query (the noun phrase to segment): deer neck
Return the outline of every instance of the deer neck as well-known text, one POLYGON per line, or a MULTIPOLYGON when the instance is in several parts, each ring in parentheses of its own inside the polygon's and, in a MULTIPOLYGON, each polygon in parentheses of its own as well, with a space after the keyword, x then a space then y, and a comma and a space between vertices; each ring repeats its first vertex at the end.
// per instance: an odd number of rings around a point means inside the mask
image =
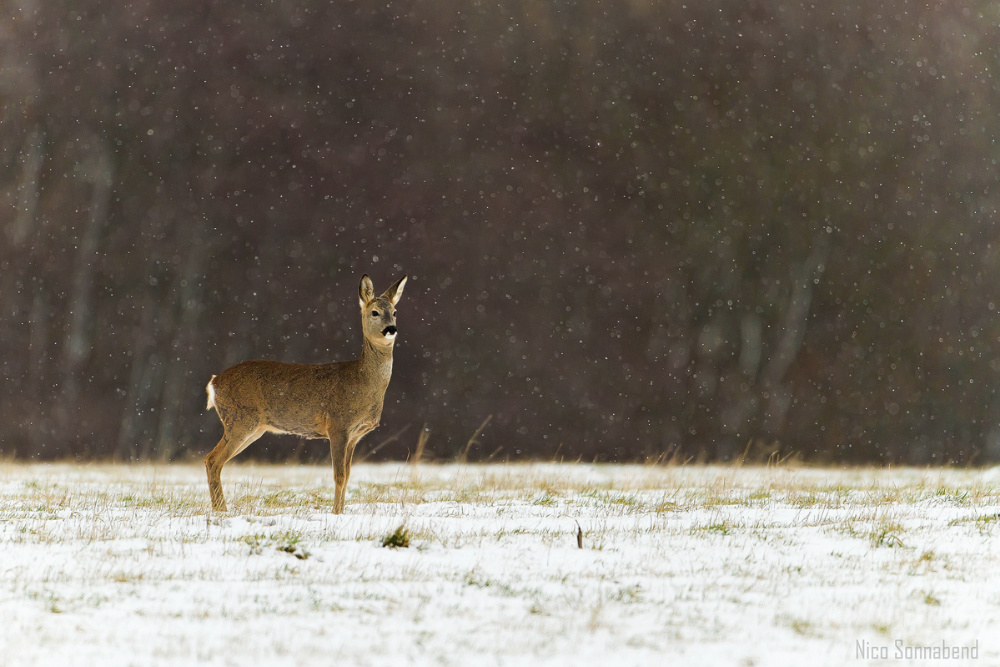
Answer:
POLYGON ((363 373, 380 378, 387 384, 391 375, 392 367, 392 346, 376 346, 365 337, 361 355, 359 359, 359 365, 363 373))

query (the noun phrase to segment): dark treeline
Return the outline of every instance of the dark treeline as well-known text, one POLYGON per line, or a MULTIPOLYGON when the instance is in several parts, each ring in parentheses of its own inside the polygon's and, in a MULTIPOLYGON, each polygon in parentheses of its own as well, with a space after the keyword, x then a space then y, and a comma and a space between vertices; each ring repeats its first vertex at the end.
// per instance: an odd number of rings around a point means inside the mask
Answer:
MULTIPOLYGON (((426 424, 432 455, 454 457, 487 418, 469 453, 470 458, 724 459, 794 454, 819 462, 983 463, 1000 459, 998 166, 1000 9, 993 2, 692 2, 528 0, 495 3, 464 0, 207 2, 195 1, 20 0, 5 4, 0 25, 0 344, 2 368, 0 455, 21 457, 174 458, 205 454, 222 434, 215 414, 203 412, 208 376, 245 357, 318 363, 353 357, 360 349, 357 281, 367 271, 380 291, 405 272, 412 277, 398 311, 402 330, 381 428, 361 444, 379 456, 405 457, 426 424)), ((326 452, 326 443, 267 438, 252 448, 258 456, 314 458, 326 452)))

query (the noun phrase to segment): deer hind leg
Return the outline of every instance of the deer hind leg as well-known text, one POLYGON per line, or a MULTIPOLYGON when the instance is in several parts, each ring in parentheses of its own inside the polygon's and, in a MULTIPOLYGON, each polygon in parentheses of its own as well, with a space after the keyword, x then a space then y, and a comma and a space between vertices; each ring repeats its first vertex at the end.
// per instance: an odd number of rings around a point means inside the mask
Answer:
POLYGON ((221 481, 221 470, 226 463, 263 435, 266 431, 266 427, 244 425, 237 423, 228 424, 224 423, 225 432, 223 437, 212 451, 206 456, 205 463, 213 512, 227 512, 227 507, 224 497, 221 481))

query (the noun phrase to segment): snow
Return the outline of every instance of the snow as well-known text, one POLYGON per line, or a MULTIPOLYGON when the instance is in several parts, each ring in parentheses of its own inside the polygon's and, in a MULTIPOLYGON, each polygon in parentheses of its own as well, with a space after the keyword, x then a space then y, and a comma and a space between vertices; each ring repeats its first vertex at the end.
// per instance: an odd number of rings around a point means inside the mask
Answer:
POLYGON ((1000 499, 994 470, 915 470, 619 466, 570 464, 448 465, 355 464, 344 516, 332 515, 332 471, 327 467, 229 465, 222 475, 232 514, 209 514, 207 486, 201 465, 6 465, 0 466, 0 528, 2 532, 0 665, 470 665, 788 665, 905 664, 893 659, 899 647, 975 647, 979 665, 999 660, 1000 586, 997 582, 1000 499), (410 548, 383 548, 382 539, 403 523, 411 536, 410 548), (583 549, 577 548, 577 524, 583 531, 583 549))

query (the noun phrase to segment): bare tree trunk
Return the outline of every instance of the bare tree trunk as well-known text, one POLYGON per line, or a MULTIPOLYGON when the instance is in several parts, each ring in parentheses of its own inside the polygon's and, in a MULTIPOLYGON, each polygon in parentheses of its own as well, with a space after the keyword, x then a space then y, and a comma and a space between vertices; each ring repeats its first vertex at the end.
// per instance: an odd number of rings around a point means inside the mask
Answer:
POLYGON ((177 306, 180 312, 179 321, 167 352, 170 356, 168 363, 161 403, 159 425, 156 441, 156 457, 165 461, 178 449, 178 423, 182 415, 195 405, 201 394, 193 394, 182 359, 190 357, 189 351, 198 335, 197 331, 205 261, 209 254, 208 244, 204 239, 199 220, 194 233, 190 235, 191 245, 184 268, 176 280, 177 306))
POLYGON ((81 373, 92 349, 92 337, 94 305, 94 291, 93 286, 99 252, 100 239, 107 221, 114 180, 114 165, 110 150, 101 142, 97 148, 79 168, 82 178, 94 184, 86 227, 79 243, 70 291, 68 322, 63 354, 64 382, 62 386, 62 399, 55 414, 56 421, 70 433, 79 406, 81 373))
POLYGON ((744 315, 740 322, 740 335, 741 342, 739 362, 740 372, 747 378, 756 378, 759 371, 763 348, 763 324, 759 316, 752 312, 744 315))
POLYGON ((781 383, 798 354, 804 340, 814 284, 823 270, 829 250, 829 239, 826 231, 821 231, 815 238, 812 251, 806 261, 792 268, 792 289, 785 312, 780 335, 774 353, 761 373, 761 387, 764 395, 765 405, 763 431, 774 434, 781 432, 793 397, 781 383))
POLYGON ((38 287, 34 294, 29 318, 28 365, 27 391, 30 396, 37 396, 43 385, 42 379, 45 373, 45 365, 49 343, 49 322, 51 318, 50 305, 42 287, 38 287))
POLYGON ((150 403, 149 397, 151 386, 147 355, 150 339, 156 336, 151 332, 155 318, 148 296, 140 306, 141 312, 140 321, 134 332, 131 352, 129 380, 126 390, 125 407, 119 428, 115 457, 122 460, 132 460, 139 457, 135 447, 138 443, 142 408, 150 403))
MULTIPOLYGON (((152 417, 162 405, 162 390, 165 374, 163 357, 154 352, 141 361, 142 365, 136 400, 136 420, 140 427, 135 429, 136 434, 142 430, 143 422, 150 427, 147 431, 151 431, 154 424, 158 427, 160 416, 152 417)), ((154 455, 154 435, 147 432, 138 451, 138 460, 148 460, 154 455)), ((172 313, 165 314, 161 311, 157 315, 156 325, 173 327, 174 321, 172 313)), ((156 341, 154 336, 154 350, 156 341)))
POLYGON ((25 242, 36 223, 38 206, 40 197, 40 176, 44 161, 44 133, 38 129, 34 129, 27 137, 20 158, 22 168, 17 188, 17 208, 15 217, 7 231, 8 237, 15 246, 19 246, 25 242))
POLYGON ((91 350, 91 337, 88 330, 93 318, 93 285, 101 235, 107 221, 114 180, 114 166, 111 155, 107 148, 102 145, 81 168, 84 178, 94 184, 87 225, 78 247, 77 260, 71 288, 69 322, 65 345, 65 366, 68 378, 72 381, 78 380, 76 376, 91 350))

